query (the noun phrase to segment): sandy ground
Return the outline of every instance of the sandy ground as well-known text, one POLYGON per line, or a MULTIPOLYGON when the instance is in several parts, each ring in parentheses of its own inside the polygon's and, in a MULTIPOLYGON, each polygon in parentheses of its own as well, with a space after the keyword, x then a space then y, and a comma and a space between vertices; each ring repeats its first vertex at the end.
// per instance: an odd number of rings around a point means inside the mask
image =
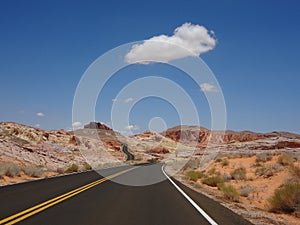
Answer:
POLYGON ((20 176, 11 177, 5 176, 4 177, 0 179, 0 186, 4 186, 5 185, 18 183, 23 182, 29 181, 33 180, 44 179, 48 177, 56 176, 59 174, 55 172, 45 172, 41 177, 37 178, 32 177, 28 176, 22 172, 21 172, 20 176))
MULTIPOLYGON (((234 186, 238 191, 242 185, 248 185, 253 188, 248 197, 242 197, 241 195, 239 202, 231 202, 224 199, 220 190, 215 187, 211 187, 201 183, 201 180, 193 182, 186 179, 185 174, 177 175, 177 178, 181 180, 181 181, 194 189, 207 195, 210 197, 215 199, 222 204, 248 219, 254 224, 265 225, 273 224, 280 225, 300 225, 300 218, 298 218, 293 215, 271 213, 267 211, 267 200, 271 197, 275 190, 289 178, 288 167, 284 167, 280 166, 276 163, 279 155, 274 155, 270 161, 262 163, 265 166, 271 166, 277 164, 278 170, 274 171, 274 175, 266 178, 255 174, 255 170, 257 169, 256 162, 256 156, 240 158, 227 159, 229 163, 227 166, 222 166, 222 163, 214 161, 209 165, 206 171, 208 171, 214 168, 216 172, 222 175, 225 173, 228 174, 235 169, 241 167, 246 168, 246 180, 231 180, 226 183, 234 186)), ((295 162, 296 165, 300 166, 300 162, 295 162)))

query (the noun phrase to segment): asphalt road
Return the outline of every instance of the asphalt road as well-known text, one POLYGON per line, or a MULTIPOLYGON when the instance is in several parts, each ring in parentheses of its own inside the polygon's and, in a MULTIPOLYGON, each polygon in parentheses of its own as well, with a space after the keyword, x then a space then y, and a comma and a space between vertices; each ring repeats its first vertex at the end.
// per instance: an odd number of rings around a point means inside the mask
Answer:
MULTIPOLYGON (((132 166, 133 169, 116 177, 111 180, 106 180, 96 173, 92 171, 83 173, 19 184, 0 188, 0 197, 1 201, 0 208, 0 224, 15 224, 8 222, 16 221, 25 215, 27 218, 16 223, 16 224, 39 225, 103 225, 197 225, 207 225, 211 224, 175 187, 165 176, 161 170, 162 164, 153 164, 144 166, 132 166), (70 193, 62 197, 57 198, 59 203, 52 205, 46 201, 66 193, 70 193), (20 212, 25 213, 7 221, 3 222, 3 219, 20 212), (89 186, 84 189, 78 189, 80 193, 70 191, 95 181, 97 181, 89 186), (44 206, 49 208, 41 210, 44 206), (40 210, 39 212, 30 214, 30 213, 40 210), (158 181, 159 183, 151 184, 158 181), (74 192, 74 196, 70 195, 74 192)), ((187 195, 191 197, 194 201, 216 224, 225 225, 250 225, 250 223, 231 211, 203 195, 196 192, 175 181, 175 182, 187 195)), ((101 175, 106 176, 127 170, 129 166, 102 170, 101 175)))
POLYGON ((124 153, 125 155, 126 153, 127 160, 126 158, 127 161, 131 160, 135 160, 133 159, 135 158, 133 154, 128 151, 128 145, 127 144, 123 144, 122 146, 122 150, 124 153))

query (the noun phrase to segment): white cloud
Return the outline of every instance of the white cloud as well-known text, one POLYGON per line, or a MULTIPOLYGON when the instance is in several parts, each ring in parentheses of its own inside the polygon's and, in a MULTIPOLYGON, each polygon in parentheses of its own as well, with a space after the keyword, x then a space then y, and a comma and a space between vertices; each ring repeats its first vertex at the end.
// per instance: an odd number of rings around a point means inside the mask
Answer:
POLYGON ((78 122, 74 122, 73 121, 72 126, 77 128, 83 125, 81 124, 83 123, 76 121, 78 122))
POLYGON ((41 125, 39 124, 35 124, 35 127, 39 128, 41 125))
POLYGON ((126 54, 125 59, 128 63, 139 63, 146 64, 150 62, 167 62, 172 60, 184 58, 190 56, 196 57, 203 53, 211 50, 215 47, 217 42, 214 36, 214 32, 207 30, 204 26, 196 25, 189 23, 184 23, 184 24, 176 28, 172 36, 163 35, 155 36, 145 41, 141 44, 137 44, 132 46, 131 50, 126 54))
POLYGON ((124 128, 127 130, 135 131, 140 129, 138 125, 129 125, 124 128))
POLYGON ((134 101, 134 98, 133 98, 129 97, 131 98, 127 98, 123 101, 126 103, 128 103, 134 101))
POLYGON ((46 116, 45 115, 45 114, 41 112, 36 113, 36 115, 40 117, 46 116))
POLYGON ((118 100, 115 98, 111 100, 113 101, 111 102, 116 102, 118 100))
POLYGON ((74 129, 71 127, 66 127, 65 130, 68 131, 72 131, 74 129))
POLYGON ((217 86, 216 88, 214 85, 213 85, 209 83, 204 83, 200 85, 201 90, 204 92, 218 92, 217 86))

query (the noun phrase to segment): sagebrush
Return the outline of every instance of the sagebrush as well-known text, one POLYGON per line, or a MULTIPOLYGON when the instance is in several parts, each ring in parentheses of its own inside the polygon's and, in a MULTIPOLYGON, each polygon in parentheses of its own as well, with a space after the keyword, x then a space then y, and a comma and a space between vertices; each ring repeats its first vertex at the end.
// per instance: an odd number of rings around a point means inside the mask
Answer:
POLYGON ((238 191, 237 191, 235 187, 229 184, 230 185, 224 185, 220 187, 221 190, 223 194, 224 198, 228 199, 228 200, 237 202, 239 201, 239 197, 240 195, 238 191))
POLYGON ((187 175, 188 179, 196 182, 197 180, 203 177, 203 173, 202 172, 193 170, 194 171, 191 171, 187 172, 187 175))
POLYGON ((207 185, 209 186, 216 187, 220 184, 223 184, 224 182, 223 178, 220 176, 210 176, 212 177, 207 177, 202 179, 202 183, 207 185))
POLYGON ((18 165, 13 163, 7 162, 3 162, 1 163, 0 164, 0 177, 3 178, 3 176, 13 177, 18 176, 20 176, 21 172, 21 167, 18 165))
POLYGON ((281 212, 285 213, 300 212, 300 182, 291 182, 293 183, 289 183, 285 184, 275 191, 272 197, 268 199, 268 203, 269 211, 274 212, 281 212))

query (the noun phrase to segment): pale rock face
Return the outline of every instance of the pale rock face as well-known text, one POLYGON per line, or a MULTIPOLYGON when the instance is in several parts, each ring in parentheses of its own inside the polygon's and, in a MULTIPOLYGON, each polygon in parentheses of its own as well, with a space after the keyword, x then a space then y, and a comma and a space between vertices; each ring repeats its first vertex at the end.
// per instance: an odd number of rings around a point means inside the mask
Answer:
POLYGON ((125 157, 121 154, 115 157, 106 157, 103 153, 108 151, 103 145, 98 143, 99 141, 90 139, 87 137, 75 136, 72 132, 68 132, 62 129, 55 131, 48 131, 15 123, 6 122, 4 123, 0 123, 0 161, 12 161, 22 165, 35 165, 44 167, 51 170, 68 167, 70 164, 74 163, 80 166, 86 162, 86 157, 83 157, 82 153, 88 152, 88 157, 92 163, 104 163, 116 161, 125 157))

